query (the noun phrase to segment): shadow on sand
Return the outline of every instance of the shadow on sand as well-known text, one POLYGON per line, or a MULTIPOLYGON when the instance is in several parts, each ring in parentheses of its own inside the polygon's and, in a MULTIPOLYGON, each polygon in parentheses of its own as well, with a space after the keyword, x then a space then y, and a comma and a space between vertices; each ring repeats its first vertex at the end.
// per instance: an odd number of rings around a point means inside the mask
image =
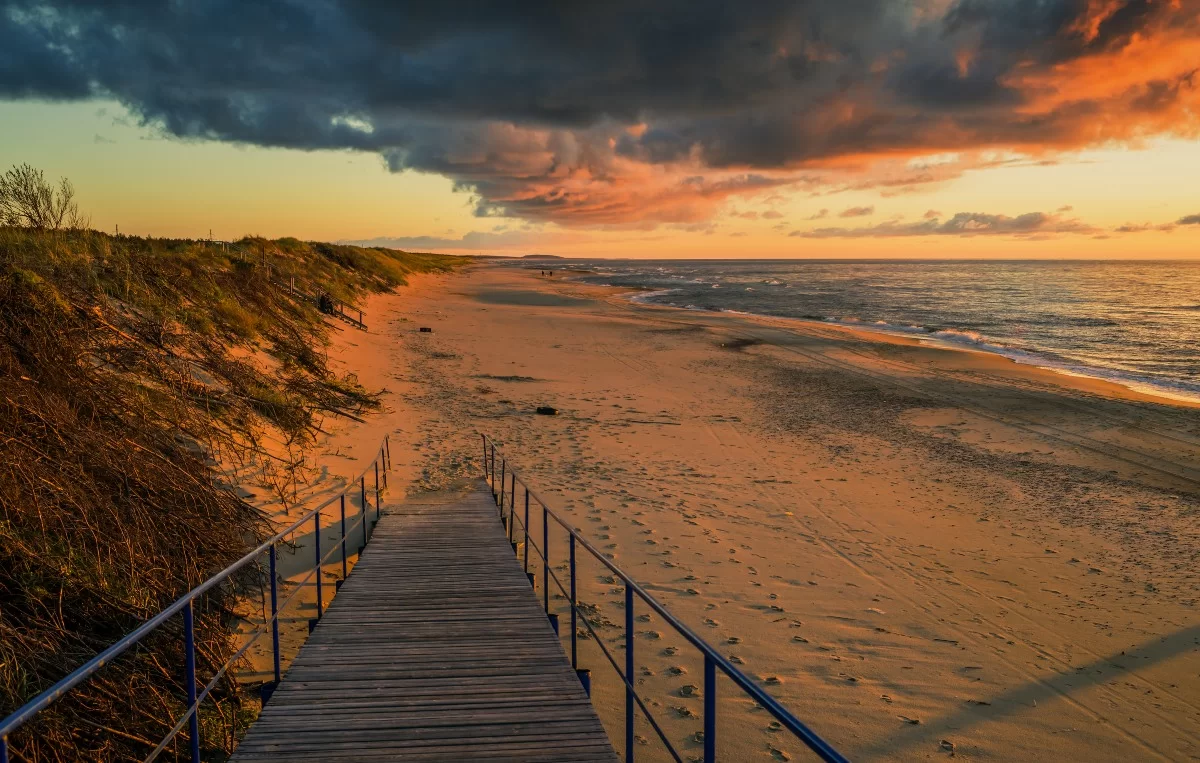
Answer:
POLYGON ((1043 702, 1057 698, 1070 698, 1072 693, 1118 679, 1138 669, 1168 660, 1183 653, 1200 648, 1200 625, 1190 627, 1076 668, 1070 674, 1060 674, 1029 682, 1012 690, 987 699, 989 706, 970 705, 957 712, 918 726, 909 726, 891 738, 859 752, 858 757, 865 760, 886 759, 912 747, 934 745, 947 736, 978 724, 998 719, 1031 706, 1036 702, 1043 702))

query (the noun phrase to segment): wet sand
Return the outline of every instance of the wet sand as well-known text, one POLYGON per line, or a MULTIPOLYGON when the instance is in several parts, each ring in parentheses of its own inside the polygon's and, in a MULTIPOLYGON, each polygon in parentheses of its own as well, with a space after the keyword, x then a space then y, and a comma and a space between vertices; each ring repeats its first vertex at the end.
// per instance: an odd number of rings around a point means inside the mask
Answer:
MULTIPOLYGON (((412 287, 371 302, 372 333, 343 332, 336 355, 369 386, 388 388, 385 412, 364 425, 341 428, 325 445, 348 473, 384 431, 392 433, 398 485, 417 491, 441 489, 479 470, 479 431, 492 435, 540 493, 668 607, 852 759, 1175 760, 1200 758, 1200 462, 1200 409, 970 351, 939 348, 825 324, 759 319, 632 304, 617 291, 495 267, 478 267, 462 275, 416 277, 412 287), (558 417, 534 416, 538 404, 559 408, 558 417)), ((701 663, 661 619, 638 609, 636 651, 640 690, 685 757, 699 754, 701 663)), ((719 694, 725 717, 718 739, 724 760, 807 759, 803 749, 725 681, 719 694)), ((581 562, 581 590, 598 634, 622 661, 622 592, 602 568, 581 562)), ((590 639, 580 643, 606 723, 621 738, 623 692, 590 639)), ((644 760, 662 759, 648 725, 640 724, 644 760)))

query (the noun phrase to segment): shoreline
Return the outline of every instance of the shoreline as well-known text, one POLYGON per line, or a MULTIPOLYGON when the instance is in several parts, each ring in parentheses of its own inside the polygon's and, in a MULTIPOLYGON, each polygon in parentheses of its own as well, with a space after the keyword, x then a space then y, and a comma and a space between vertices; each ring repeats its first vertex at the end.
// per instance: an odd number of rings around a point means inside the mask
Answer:
POLYGON ((912 339, 940 349, 978 353, 1006 359, 1014 363, 1068 377, 1112 384, 1143 397, 1149 402, 1200 408, 1200 391, 1178 390, 1168 385, 1123 376, 1121 371, 1094 366, 1075 361, 1059 360, 1037 351, 1009 347, 989 340, 972 330, 945 329, 933 330, 920 326, 902 327, 880 321, 874 322, 852 319, 777 316, 731 309, 715 309, 649 302, 650 298, 668 294, 677 290, 645 288, 629 291, 632 287, 607 284, 589 284, 579 281, 583 285, 614 289, 619 292, 618 296, 636 305, 697 313, 714 313, 756 319, 794 323, 810 326, 833 326, 892 339, 912 339))
MULTIPOLYGON (((1005 759, 1172 759, 1200 755, 1200 712, 1187 697, 1200 696, 1197 610, 1200 474, 1193 461, 1200 431, 1197 410, 1101 381, 1067 376, 995 356, 852 328, 630 303, 619 290, 501 267, 481 266, 397 298, 386 328, 405 383, 390 398, 410 449, 393 448, 416 493, 446 487, 477 470, 478 431, 496 438, 513 466, 564 516, 679 617, 852 759, 922 760, 942 752, 941 739, 952 741, 959 755, 1005 759), (536 416, 540 404, 558 408, 557 417, 536 416)), ((703 668, 688 661, 686 646, 649 613, 637 612, 639 681, 673 739, 688 740, 701 707, 690 689, 703 668)), ((731 714, 729 760, 801 754, 744 706, 731 714)), ((580 590, 602 639, 621 644, 621 595, 599 570, 581 569, 580 590)), ((590 642, 581 642, 581 666, 593 668, 593 696, 602 718, 619 737, 622 694, 590 642)))

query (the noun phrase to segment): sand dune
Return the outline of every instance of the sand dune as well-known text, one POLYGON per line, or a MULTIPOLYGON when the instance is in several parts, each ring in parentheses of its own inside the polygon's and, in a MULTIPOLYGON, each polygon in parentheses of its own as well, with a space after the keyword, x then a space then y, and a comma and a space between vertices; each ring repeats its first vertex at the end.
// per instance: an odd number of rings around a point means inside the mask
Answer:
MULTIPOLYGON (((398 296, 379 297, 369 308, 377 323, 369 338, 347 333, 339 356, 370 386, 387 386, 387 414, 339 433, 327 444, 331 453, 393 432, 395 461, 411 490, 437 489, 478 468, 478 430, 495 436, 544 497, 575 518, 588 537, 819 732, 854 759, 921 760, 943 756, 1001 760, 1180 760, 1200 757, 1200 618, 1196 609, 1200 544, 1200 413, 1107 383, 1064 376, 980 353, 938 348, 833 326, 690 312, 632 304, 613 291, 506 269, 481 267, 458 277, 420 277, 398 296), (542 404, 560 409, 556 418, 532 414, 542 404)), ((689 754, 698 754, 700 665, 687 645, 656 617, 637 611, 639 681, 653 710, 689 754)), ((729 714, 719 737, 724 760, 804 759, 803 749, 724 683, 719 698, 729 714)), ((597 566, 581 565, 582 594, 598 634, 615 648, 622 632, 621 588, 597 566)), ((621 691, 585 640, 602 714, 619 735, 621 691)), ((648 759, 657 759, 650 727, 638 726, 648 759)))

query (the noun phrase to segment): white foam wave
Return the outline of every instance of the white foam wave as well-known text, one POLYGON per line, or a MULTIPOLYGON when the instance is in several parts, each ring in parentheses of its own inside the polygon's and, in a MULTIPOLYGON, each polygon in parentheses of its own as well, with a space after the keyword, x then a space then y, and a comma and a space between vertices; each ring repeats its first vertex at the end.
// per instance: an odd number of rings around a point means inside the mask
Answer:
POLYGON ((1169 381, 1120 370, 1096 366, 1027 349, 1003 344, 976 331, 961 329, 945 329, 931 330, 923 326, 891 324, 885 321, 867 322, 852 316, 840 318, 829 318, 825 321, 859 329, 894 335, 915 336, 931 344, 960 349, 964 348, 999 355, 1021 364, 1033 366, 1073 376, 1109 381, 1143 393, 1190 402, 1200 402, 1200 385, 1169 381))
MULTIPOLYGON (((919 325, 889 323, 881 320, 869 321, 853 316, 825 317, 824 322, 890 335, 913 337, 934 345, 958 349, 967 349, 999 355, 1017 362, 1073 376, 1109 381, 1146 394, 1189 402, 1200 402, 1200 385, 1143 376, 1123 370, 1100 367, 1023 348, 1006 345, 979 332, 967 329, 930 329, 919 325)), ((650 292, 637 292, 626 296, 632 301, 643 302, 683 291, 683 289, 664 289, 650 292)), ((710 312, 712 308, 687 303, 681 309, 710 312)), ((717 311, 738 315, 755 316, 759 314, 725 308, 717 311)), ((789 318, 804 322, 812 322, 812 318, 789 318)), ((720 284, 713 284, 711 288, 720 288, 720 284)), ((762 316, 777 319, 781 316, 762 316)))
POLYGON ((625 295, 631 302, 642 304, 647 303, 655 298, 665 296, 682 291, 682 289, 674 288, 651 291, 640 291, 625 295))

